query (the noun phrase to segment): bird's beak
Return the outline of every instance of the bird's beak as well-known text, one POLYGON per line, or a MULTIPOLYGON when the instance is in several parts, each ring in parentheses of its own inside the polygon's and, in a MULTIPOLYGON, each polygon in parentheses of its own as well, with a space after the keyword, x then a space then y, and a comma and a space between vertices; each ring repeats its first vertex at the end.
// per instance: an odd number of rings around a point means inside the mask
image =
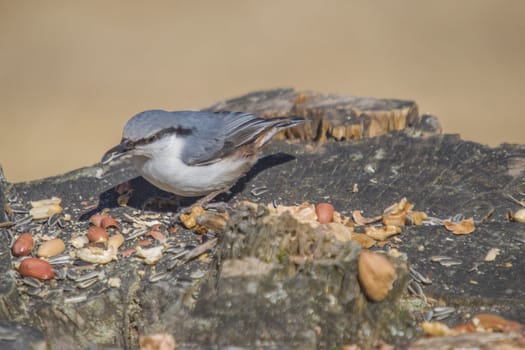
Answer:
POLYGON ((131 143, 127 140, 123 140, 120 144, 115 146, 106 152, 102 158, 101 161, 102 164, 106 164, 125 155, 130 151, 133 149, 130 144, 131 143))

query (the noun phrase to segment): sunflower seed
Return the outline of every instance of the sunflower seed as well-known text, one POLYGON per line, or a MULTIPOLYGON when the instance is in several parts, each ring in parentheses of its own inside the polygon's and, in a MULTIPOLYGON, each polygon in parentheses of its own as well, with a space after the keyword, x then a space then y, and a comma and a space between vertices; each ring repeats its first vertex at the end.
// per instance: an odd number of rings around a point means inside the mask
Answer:
POLYGON ((103 279, 105 276, 105 272, 101 270, 102 271, 93 271, 82 275, 78 275, 77 273, 72 270, 68 270, 67 275, 68 278, 76 282, 82 282, 87 280, 96 279, 103 279))
POLYGON ((410 276, 415 280, 420 283, 427 284, 431 284, 432 282, 430 279, 423 275, 412 267, 409 268, 410 274, 410 276))
POLYGON ((423 225, 430 226, 443 226, 443 221, 445 220, 434 217, 427 217, 427 218, 423 220, 423 225))
POLYGON ((18 195, 17 193, 13 193, 6 197, 6 198, 9 203, 13 203, 18 201, 18 195))
POLYGON ((42 291, 42 288, 28 288, 25 293, 31 296, 35 296, 39 295, 42 291))
POLYGON ((443 266, 448 267, 462 264, 462 261, 460 260, 453 259, 449 259, 447 260, 442 260, 438 263, 443 266))
POLYGON ((47 223, 47 224, 50 228, 51 227, 55 226, 60 218, 60 214, 58 213, 54 213, 48 218, 47 223))
POLYGON ((94 279, 85 280, 81 282, 77 282, 76 285, 77 288, 84 289, 89 287, 93 285, 98 282, 99 282, 99 279, 97 278, 92 278, 94 279))
POLYGON ((439 262, 443 260, 449 260, 453 258, 446 256, 431 256, 430 260, 433 262, 439 262))
POLYGON ((191 251, 189 250, 185 250, 175 255, 170 259, 175 260, 176 260, 181 258, 188 254, 191 251))
POLYGON ((200 279, 206 275, 206 271, 198 271, 198 270, 191 273, 190 278, 193 279, 200 279))
POLYGON ((152 275, 148 278, 148 280, 150 283, 154 283, 164 279, 169 276, 167 272, 160 272, 152 275))
POLYGON ((70 285, 67 285, 63 286, 63 292, 69 293, 77 291, 78 290, 74 287, 70 285))
POLYGON ((33 277, 24 277, 22 280, 22 282, 26 285, 30 287, 36 288, 40 288, 42 285, 42 283, 37 279, 33 277))
POLYGON ((79 295, 70 297, 64 299, 64 303, 77 303, 82 302, 86 300, 87 300, 87 294, 83 294, 79 295))
POLYGON ((433 319, 437 320, 437 321, 445 319, 451 316, 456 310, 454 307, 448 307, 444 306, 446 307, 435 307, 433 310, 433 319))
POLYGON ((15 227, 18 228, 22 226, 24 226, 28 224, 32 221, 33 217, 30 215, 21 218, 17 220, 15 220, 15 227))
POLYGON ((66 264, 70 263, 72 260, 70 256, 65 254, 61 255, 60 255, 49 258, 48 261, 51 265, 55 265, 66 264))
POLYGON ((58 219, 57 224, 60 228, 64 228, 66 225, 66 224, 62 217, 58 219))
POLYGON ((61 288, 56 288, 58 289, 53 289, 49 290, 49 292, 46 297, 49 300, 55 300, 59 298, 63 293, 63 289, 61 288))
POLYGON ((269 191, 269 189, 265 186, 260 186, 262 187, 258 187, 251 190, 250 192, 254 197, 258 197, 263 194, 269 191))
POLYGON ((129 235, 124 239, 128 240, 132 240, 145 234, 149 230, 145 229, 140 229, 142 230, 138 230, 129 235))
POLYGON ((432 310, 427 310, 429 311, 424 312, 423 319, 424 317, 424 320, 428 322, 432 320, 434 314, 432 310))
POLYGON ((178 254, 184 251, 185 249, 185 247, 181 246, 171 246, 163 250, 164 253, 167 253, 178 254))
POLYGON ((181 264, 181 261, 178 259, 171 258, 171 260, 170 258, 167 266, 166 269, 167 270, 169 271, 176 267, 180 264, 181 264))
POLYGON ((29 213, 29 210, 28 210, 24 208, 14 206, 10 206, 11 211, 16 214, 24 214, 24 215, 29 213))
POLYGON ((407 288, 411 294, 419 297, 426 301, 426 297, 424 293, 420 284, 414 280, 410 280, 410 281, 407 286, 407 288))
POLYGON ((455 223, 463 221, 465 217, 463 214, 456 214, 456 215, 452 217, 449 219, 451 222, 455 222, 455 223))

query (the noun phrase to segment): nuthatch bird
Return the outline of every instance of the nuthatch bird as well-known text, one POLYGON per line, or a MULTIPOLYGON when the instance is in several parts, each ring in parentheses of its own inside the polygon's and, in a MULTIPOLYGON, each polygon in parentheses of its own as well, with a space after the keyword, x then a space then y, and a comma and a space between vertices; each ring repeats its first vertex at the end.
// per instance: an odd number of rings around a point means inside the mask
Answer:
POLYGON ((263 119, 251 114, 239 112, 213 112, 185 111, 171 112, 160 110, 148 110, 140 113, 131 118, 124 127, 121 143, 107 151, 101 162, 106 163, 125 155, 130 155, 139 173, 148 181, 160 189, 183 197, 204 196, 209 201, 218 194, 227 190, 256 163, 259 151, 277 132, 303 123, 305 119, 296 117, 282 117, 270 119, 263 119))

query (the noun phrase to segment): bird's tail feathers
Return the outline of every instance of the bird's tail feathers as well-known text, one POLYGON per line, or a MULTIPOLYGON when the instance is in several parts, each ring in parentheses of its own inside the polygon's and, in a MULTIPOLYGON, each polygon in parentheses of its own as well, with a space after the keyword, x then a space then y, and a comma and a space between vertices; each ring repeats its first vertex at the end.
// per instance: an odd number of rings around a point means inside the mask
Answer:
POLYGON ((283 130, 289 128, 302 124, 307 121, 304 118, 292 116, 293 117, 281 117, 269 119, 273 122, 271 127, 269 128, 267 132, 262 134, 260 138, 257 141, 259 147, 261 147, 269 141, 274 135, 283 130))

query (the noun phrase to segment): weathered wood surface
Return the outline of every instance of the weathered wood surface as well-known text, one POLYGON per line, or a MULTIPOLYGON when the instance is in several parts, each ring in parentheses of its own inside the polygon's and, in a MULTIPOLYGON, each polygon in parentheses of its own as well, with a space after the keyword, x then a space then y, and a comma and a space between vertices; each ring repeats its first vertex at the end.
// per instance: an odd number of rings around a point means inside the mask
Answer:
MULTIPOLYGON (((507 221, 506 212, 519 208, 507 196, 523 197, 525 192, 525 145, 503 145, 495 149, 462 140, 456 135, 439 135, 440 128, 435 117, 418 115, 414 102, 362 99, 296 92, 290 89, 256 93, 214 105, 211 109, 242 110, 267 115, 298 114, 314 120, 307 129, 292 132, 289 136, 305 140, 301 142, 273 141, 265 151, 266 156, 227 194, 218 199, 233 203, 242 198, 261 203, 330 202, 343 214, 362 209, 366 217, 380 214, 384 208, 406 196, 418 209, 442 219, 460 214, 480 220, 490 214, 491 221, 478 224, 475 232, 466 236, 454 236, 440 226, 409 227, 400 235, 399 250, 408 254, 409 263, 434 281, 424 288, 425 294, 443 301, 459 310, 447 321, 452 324, 478 311, 493 312, 523 322, 525 313, 525 253, 525 227, 521 224, 507 221), (445 267, 430 261, 433 255, 446 255, 462 261, 460 265, 445 267), (494 262, 483 262, 484 257, 489 248, 499 248, 501 252, 494 262), (370 132, 373 118, 379 118, 385 126, 370 132), (334 142, 343 134, 356 141, 351 142, 334 142), (267 192, 254 196, 252 189, 266 187, 267 192), (333 125, 345 127, 333 133, 333 125)), ((329 317, 326 309, 308 301, 307 295, 324 285, 316 279, 310 283, 311 290, 302 290, 309 279, 279 280, 273 287, 264 277, 256 278, 256 291, 275 292, 279 288, 290 296, 284 304, 271 305, 263 298, 249 295, 249 290, 234 287, 251 280, 222 279, 215 272, 215 264, 199 260, 167 270, 168 261, 159 263, 155 271, 168 271, 170 277, 157 283, 147 282, 155 270, 131 259, 122 259, 103 267, 107 276, 122 276, 123 287, 109 290, 102 282, 88 290, 88 301, 76 304, 62 304, 62 296, 40 298, 30 297, 23 293, 19 277, 12 271, 8 239, 4 239, 0 245, 1 256, 0 317, 35 326, 44 331, 53 344, 70 348, 81 348, 96 342, 126 347, 135 345, 139 334, 163 330, 174 333, 181 348, 219 344, 251 347, 257 342, 271 346, 313 348, 324 348, 342 344, 363 336, 356 327, 366 316, 375 336, 393 341, 395 337, 385 324, 377 325, 383 311, 392 328, 401 330, 402 319, 394 317, 400 292, 407 280, 398 282, 389 305, 364 303, 357 290, 351 299, 334 298, 337 311, 329 317), (211 267, 211 273, 200 280, 191 277, 211 267), (306 316, 310 307, 316 310, 314 319, 306 316), (302 291, 293 296, 294 288, 302 291), (187 295, 197 296, 193 301, 187 295), (361 313, 355 309, 371 311, 361 313)), ((74 221, 55 233, 68 237, 76 230, 86 229, 89 215, 108 207, 116 217, 141 207, 148 198, 162 193, 140 178, 127 162, 123 161, 110 167, 95 166, 77 170, 65 175, 27 183, 11 184, 4 181, 0 189, 4 197, 26 206, 28 201, 56 196, 63 198, 65 210, 73 215, 74 221), (114 186, 130 179, 134 189, 128 208, 118 208, 114 186)), ((176 240, 190 245, 198 245, 194 234, 180 229, 176 240)), ((172 219, 172 212, 160 212, 167 223, 172 219)), ((1 229, 4 237, 16 233, 15 229, 1 229)), ((415 332, 414 328, 404 325, 404 331, 415 332)), ((352 271, 355 267, 351 262, 345 270, 352 271)), ((77 289, 71 296, 85 292, 77 289)))

